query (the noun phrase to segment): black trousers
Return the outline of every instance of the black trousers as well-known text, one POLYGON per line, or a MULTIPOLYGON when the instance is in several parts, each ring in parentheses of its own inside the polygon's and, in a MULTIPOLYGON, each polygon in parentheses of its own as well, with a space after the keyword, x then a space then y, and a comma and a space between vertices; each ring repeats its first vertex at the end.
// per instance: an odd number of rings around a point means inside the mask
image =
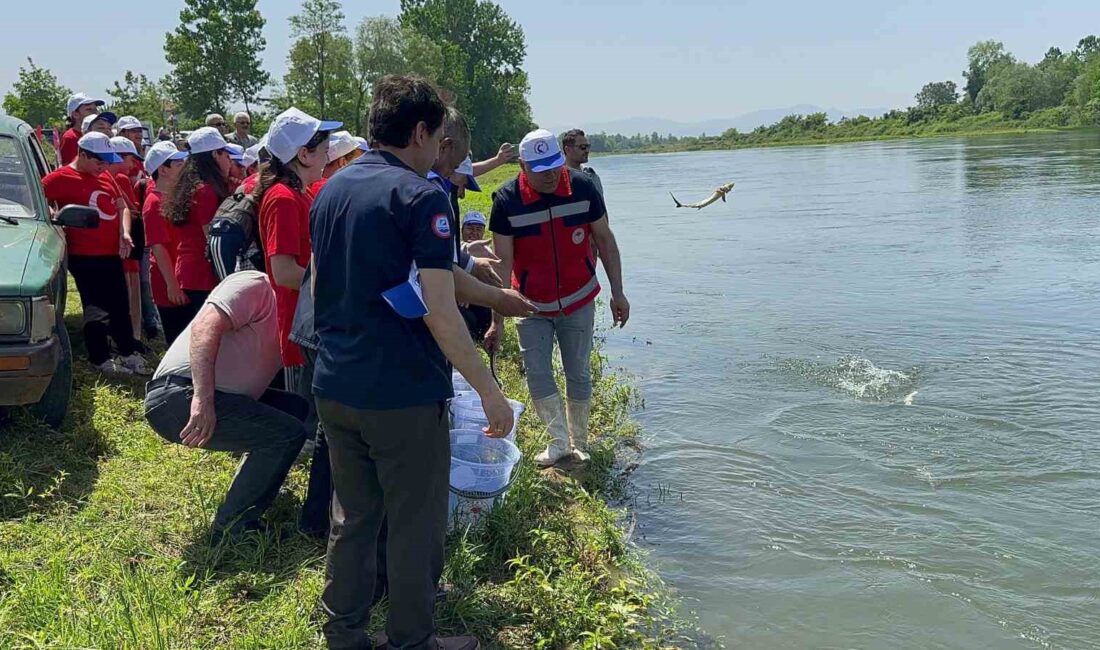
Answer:
POLYGON ((134 352, 134 334, 130 320, 129 295, 121 258, 117 256, 91 256, 69 255, 68 268, 76 283, 83 307, 83 334, 89 360, 93 365, 98 365, 110 359, 110 338, 114 342, 120 356, 128 356, 134 352))
POLYGON ((377 584, 377 547, 384 520, 388 523, 387 556, 390 607, 386 630, 392 646, 417 650, 435 650, 433 611, 437 585, 442 572, 447 513, 450 452, 446 403, 440 402, 409 408, 383 411, 358 409, 317 397, 317 407, 328 439, 334 489, 334 496, 322 604, 328 618, 323 628, 330 649, 371 648, 366 629, 377 584))
POLYGON ((181 305, 177 306, 158 306, 157 308, 167 344, 169 347, 191 321, 194 314, 193 309, 188 305, 181 305))
POLYGON ((307 493, 303 503, 299 526, 302 531, 310 535, 324 536, 328 535, 332 494, 332 482, 328 448, 323 426, 320 422, 315 408, 312 384, 317 352, 306 347, 301 347, 306 364, 285 369, 286 389, 302 397, 310 404, 311 411, 305 422, 308 437, 315 436, 315 445, 311 463, 307 493))

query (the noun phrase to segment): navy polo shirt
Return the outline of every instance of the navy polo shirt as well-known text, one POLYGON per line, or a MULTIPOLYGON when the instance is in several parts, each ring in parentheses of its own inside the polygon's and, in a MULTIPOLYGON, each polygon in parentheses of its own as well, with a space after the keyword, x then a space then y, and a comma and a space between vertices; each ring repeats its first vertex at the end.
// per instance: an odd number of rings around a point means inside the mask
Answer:
POLYGON ((332 177, 314 202, 311 213, 311 234, 316 274, 314 300, 315 333, 320 343, 313 382, 315 395, 355 408, 378 410, 406 408, 452 398, 451 367, 422 319, 401 318, 383 298, 381 293, 406 281, 413 261, 421 269, 452 270, 453 250, 447 197, 434 185, 389 153, 376 150, 367 153, 332 177))

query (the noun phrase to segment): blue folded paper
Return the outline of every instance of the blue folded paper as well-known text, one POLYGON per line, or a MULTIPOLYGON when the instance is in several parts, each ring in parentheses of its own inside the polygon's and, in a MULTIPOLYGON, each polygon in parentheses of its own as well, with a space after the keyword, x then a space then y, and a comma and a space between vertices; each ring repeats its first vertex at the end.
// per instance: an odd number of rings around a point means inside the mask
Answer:
POLYGON ((383 292, 382 296, 386 301, 400 316, 410 319, 421 318, 427 315, 429 311, 427 306, 423 299, 417 266, 414 262, 411 266, 408 280, 394 287, 383 292))

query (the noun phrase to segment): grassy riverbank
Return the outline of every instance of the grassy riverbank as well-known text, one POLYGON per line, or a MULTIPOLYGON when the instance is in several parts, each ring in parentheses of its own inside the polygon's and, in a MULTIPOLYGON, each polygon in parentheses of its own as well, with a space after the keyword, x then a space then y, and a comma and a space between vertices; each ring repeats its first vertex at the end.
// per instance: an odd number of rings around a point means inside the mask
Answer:
MULTIPOLYGON (((318 602, 323 576, 323 545, 304 537, 211 549, 206 542, 213 513, 233 474, 236 459, 226 454, 189 450, 162 442, 142 419, 142 381, 103 379, 83 361, 78 297, 71 291, 66 318, 77 356, 74 401, 62 432, 54 432, 16 412, 0 431, 0 648, 100 648, 121 649, 262 648, 322 648, 318 602)), ((605 361, 598 355, 592 426, 597 433, 591 470, 577 481, 558 474, 537 472, 529 460, 545 441, 545 431, 532 412, 522 418, 519 439, 526 458, 508 499, 480 529, 451 535, 445 579, 454 589, 437 611, 441 632, 475 632, 489 648, 681 647, 695 645, 694 634, 677 621, 664 590, 625 539, 621 512, 607 506, 623 489, 615 468, 616 451, 637 446, 637 428, 628 415, 637 397, 629 386, 605 371, 605 361)), ((304 494, 307 468, 297 465, 267 518, 291 530, 304 494)), ((509 328, 498 370, 510 396, 527 400, 513 327, 509 328)), ((486 179, 487 189, 515 171, 507 168, 486 179)))

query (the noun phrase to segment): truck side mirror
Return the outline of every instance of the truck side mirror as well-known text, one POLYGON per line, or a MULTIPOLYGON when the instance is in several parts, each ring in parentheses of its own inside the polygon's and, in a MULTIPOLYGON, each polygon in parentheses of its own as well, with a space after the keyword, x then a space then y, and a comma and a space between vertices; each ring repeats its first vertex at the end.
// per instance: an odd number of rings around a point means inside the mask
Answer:
POLYGON ((73 228, 94 228, 98 227, 100 219, 98 210, 89 206, 73 205, 67 205, 59 211, 53 219, 53 223, 61 226, 73 228))

